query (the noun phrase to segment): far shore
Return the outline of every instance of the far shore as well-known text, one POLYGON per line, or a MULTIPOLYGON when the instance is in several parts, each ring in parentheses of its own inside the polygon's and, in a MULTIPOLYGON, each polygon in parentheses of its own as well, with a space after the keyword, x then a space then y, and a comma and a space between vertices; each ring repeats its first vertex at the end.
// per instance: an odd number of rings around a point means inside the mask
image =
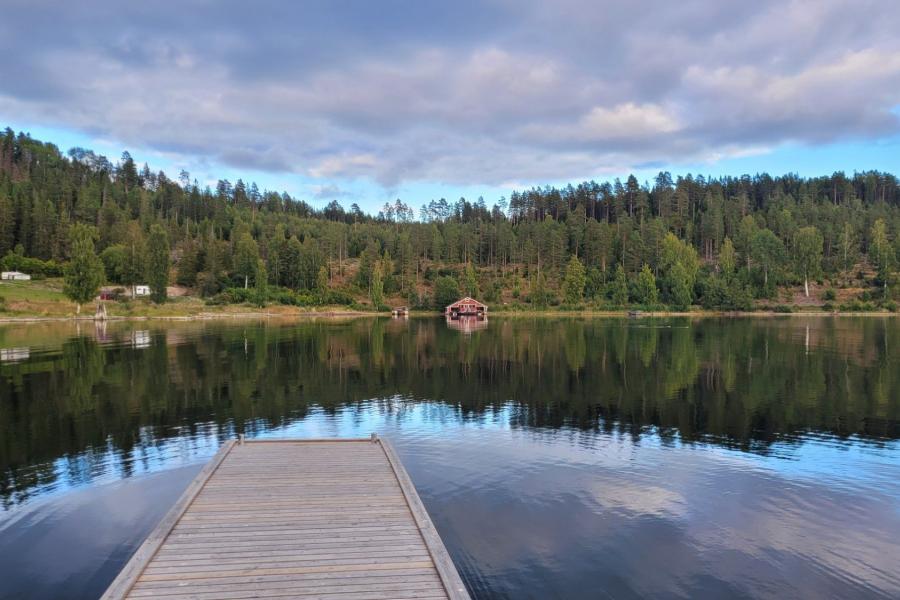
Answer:
MULTIPOLYGON (((771 310, 747 311, 720 311, 700 309, 692 311, 672 311, 596 310, 587 309, 583 310, 534 310, 497 311, 488 314, 488 318, 670 318, 678 317, 703 318, 838 317, 898 317, 900 313, 885 311, 851 312, 812 310, 801 310, 790 312, 779 312, 771 310)), ((303 310, 285 310, 283 306, 274 311, 238 306, 230 306, 228 311, 210 311, 180 315, 167 314, 121 315, 110 315, 104 320, 110 322, 139 321, 199 321, 253 319, 276 319, 283 320, 300 319, 389 317, 391 313, 383 312, 350 310, 338 308, 327 308, 303 310)), ((25 314, 0 316, 0 324, 60 322, 89 322, 98 321, 89 310, 79 315, 49 315, 25 314)), ((440 313, 433 311, 414 311, 408 315, 414 317, 441 317, 440 313)))

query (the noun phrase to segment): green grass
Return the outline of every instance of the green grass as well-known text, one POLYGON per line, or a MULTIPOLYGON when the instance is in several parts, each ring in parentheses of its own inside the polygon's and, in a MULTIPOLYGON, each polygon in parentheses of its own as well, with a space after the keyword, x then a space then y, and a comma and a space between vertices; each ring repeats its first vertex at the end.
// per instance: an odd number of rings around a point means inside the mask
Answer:
POLYGON ((0 281, 0 295, 3 299, 4 309, 0 316, 62 316, 73 314, 75 310, 75 304, 66 298, 62 292, 62 279, 49 279, 45 280, 19 281, 0 281))
POLYGON ((63 281, 56 279, 19 281, 0 281, 0 293, 8 302, 25 301, 48 302, 69 302, 62 292, 63 281))

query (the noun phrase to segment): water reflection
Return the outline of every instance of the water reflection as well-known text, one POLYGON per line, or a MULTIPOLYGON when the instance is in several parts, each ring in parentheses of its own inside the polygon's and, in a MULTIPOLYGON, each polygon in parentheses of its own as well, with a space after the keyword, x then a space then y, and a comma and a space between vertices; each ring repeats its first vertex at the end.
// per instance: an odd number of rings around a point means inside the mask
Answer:
POLYGON ((454 317, 446 316, 447 328, 458 330, 466 334, 470 334, 476 331, 487 329, 488 325, 488 319, 484 316, 462 316, 454 317))
POLYGON ((0 348, 0 362, 18 362, 29 359, 30 354, 30 349, 27 347, 20 347, 16 348, 0 348))
MULTIPOLYGON (((329 411, 369 399, 400 395, 410 401, 440 402, 456 408, 451 419, 472 419, 510 405, 507 426, 621 431, 637 438, 648 432, 664 441, 706 441, 765 454, 775 440, 792 441, 807 432, 824 432, 841 437, 855 436, 875 442, 900 437, 900 379, 889 339, 897 321, 865 319, 699 321, 609 321, 496 319, 474 339, 465 340, 433 319, 380 320, 230 325, 171 325, 137 330, 126 324, 110 324, 87 335, 59 336, 58 329, 44 328, 33 333, 34 356, 17 348, 18 362, 0 366, 0 418, 6 441, 0 448, 1 496, 7 505, 60 474, 54 464, 65 457, 108 452, 124 461, 136 447, 145 452, 165 441, 211 426, 221 437, 237 432, 252 435, 302 418, 315 406, 329 411)), ((29 338, 29 327, 0 329, 0 341, 29 338)), ((127 473, 133 466, 122 462, 116 469, 127 473)))
MULTIPOLYGON (((21 362, 0 364, 0 494, 7 519, 0 512, 0 530, 29 545, 21 514, 63 514, 71 496, 91 489, 115 507, 121 480, 163 476, 175 466, 196 465, 229 436, 360 436, 375 430, 393 438, 465 579, 477 597, 784 596, 896 596, 900 587, 892 562, 900 535, 900 377, 895 319, 598 320, 492 318, 489 328, 464 336, 436 318, 250 323, 106 324, 101 328, 46 324, 0 328, 0 346, 31 350, 21 362)), ((107 566, 83 584, 86 597, 101 589, 128 555, 142 525, 134 521, 126 535, 94 550, 107 566)), ((0 580, 27 585, 28 581, 0 567, 0 580)))

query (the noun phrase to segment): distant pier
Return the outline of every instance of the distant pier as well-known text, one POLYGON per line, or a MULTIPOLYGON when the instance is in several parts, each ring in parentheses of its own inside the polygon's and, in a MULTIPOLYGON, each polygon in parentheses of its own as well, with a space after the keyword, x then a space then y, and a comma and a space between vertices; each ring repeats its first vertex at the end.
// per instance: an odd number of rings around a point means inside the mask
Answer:
POLYGON ((404 467, 388 441, 375 437, 365 439, 228 441, 202 470, 166 516, 142 544, 103 596, 103 600, 160 597, 168 600, 285 597, 330 600, 438 599, 469 600, 468 594, 404 467))

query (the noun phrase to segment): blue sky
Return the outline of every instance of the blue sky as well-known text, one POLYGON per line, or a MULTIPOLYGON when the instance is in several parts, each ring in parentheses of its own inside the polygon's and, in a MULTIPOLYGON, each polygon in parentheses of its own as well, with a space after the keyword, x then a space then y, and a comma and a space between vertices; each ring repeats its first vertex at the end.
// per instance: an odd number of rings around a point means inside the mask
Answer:
POLYGON ((453 3, 314 1, 294 4, 186 1, 145 6, 94 0, 62 5, 40 1, 9 3, 0 22, 0 122, 61 147, 84 146, 117 160, 123 150, 174 178, 184 168, 202 183, 239 178, 322 205, 333 199, 372 211, 397 196, 416 208, 432 199, 484 196, 489 203, 522 187, 636 175, 648 181, 660 170, 710 175, 757 173, 815 175, 873 169, 900 172, 900 8, 892 1, 743 2, 638 0, 629 4, 587 1, 463 0, 453 3))

